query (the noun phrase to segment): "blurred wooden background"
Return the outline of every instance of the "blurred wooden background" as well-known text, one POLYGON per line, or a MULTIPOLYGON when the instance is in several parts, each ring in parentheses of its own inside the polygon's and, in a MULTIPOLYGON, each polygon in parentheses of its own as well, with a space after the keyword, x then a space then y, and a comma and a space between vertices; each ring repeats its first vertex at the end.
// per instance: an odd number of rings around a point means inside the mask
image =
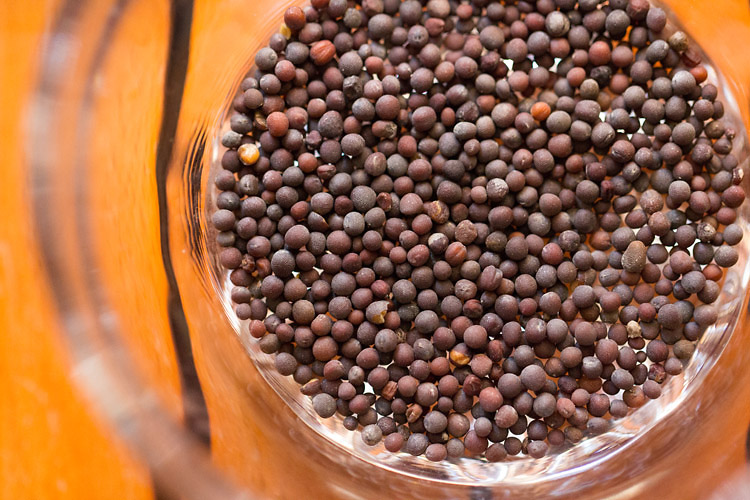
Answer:
POLYGON ((58 336, 57 325, 52 322, 47 291, 39 287, 40 264, 27 218, 28 194, 24 189, 26 182, 23 153, 22 127, 27 96, 33 87, 38 51, 61 2, 54 0, 39 0, 30 2, 0 1, 0 131, 0 148, 3 152, 0 188, 0 285, 0 379, 2 386, 0 401, 0 499, 85 499, 90 498, 138 500, 153 498, 150 479, 144 467, 140 466, 104 425, 93 417, 69 380, 63 347, 58 336))

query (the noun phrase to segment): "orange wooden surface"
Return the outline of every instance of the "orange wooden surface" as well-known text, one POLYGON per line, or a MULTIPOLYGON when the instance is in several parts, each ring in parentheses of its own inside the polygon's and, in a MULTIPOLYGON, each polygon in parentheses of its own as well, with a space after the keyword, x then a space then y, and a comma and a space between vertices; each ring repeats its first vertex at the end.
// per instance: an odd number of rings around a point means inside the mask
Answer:
POLYGON ((158 388, 166 407, 179 419, 182 413, 179 373, 167 313, 167 282, 161 258, 160 225, 156 180, 153 172, 160 124, 167 46, 169 34, 168 2, 150 0, 130 1, 111 39, 92 96, 93 124, 112 123, 110 127, 101 127, 96 131, 97 140, 92 142, 90 181, 91 186, 118 185, 117 189, 91 189, 87 203, 100 209, 89 218, 93 228, 92 244, 96 261, 90 264, 96 268, 102 281, 117 284, 108 289, 107 301, 112 314, 117 316, 129 349, 140 366, 149 384, 158 388), (128 154, 110 154, 125 144, 128 154), (132 71, 136 67, 148 68, 148 71, 132 71), (144 29, 143 19, 148 19, 148 29, 144 29))
POLYGON ((22 152, 22 137, 19 125, 23 119, 25 98, 30 90, 38 51, 45 30, 50 27, 58 2, 49 0, 32 2, 0 2, 0 109, 0 148, 3 152, 2 179, 0 186, 0 301, 0 381, 2 388, 0 399, 0 499, 106 499, 145 500, 153 497, 148 473, 100 421, 95 420, 69 380, 63 347, 59 341, 57 325, 52 322, 48 292, 39 286, 40 262, 34 245, 32 229, 27 221, 28 193, 23 190, 26 181, 22 152))

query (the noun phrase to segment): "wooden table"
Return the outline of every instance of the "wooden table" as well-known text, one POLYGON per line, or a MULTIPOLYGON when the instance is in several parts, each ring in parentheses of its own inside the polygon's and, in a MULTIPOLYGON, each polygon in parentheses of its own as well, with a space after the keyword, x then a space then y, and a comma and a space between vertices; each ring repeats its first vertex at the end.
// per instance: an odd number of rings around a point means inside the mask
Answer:
POLYGON ((23 120, 25 103, 36 68, 36 57, 42 38, 53 19, 59 2, 52 0, 28 2, 0 2, 0 59, 3 70, 0 79, 0 141, 4 153, 0 202, 0 213, 6 214, 0 225, 0 368, 3 387, 0 403, 0 499, 64 499, 115 498, 127 500, 143 500, 154 497, 148 471, 138 463, 103 423, 95 420, 69 379, 65 353, 55 324, 50 322, 49 296, 35 278, 41 274, 40 262, 28 220, 24 218, 29 202, 28 195, 23 188, 26 182, 20 124, 23 120))

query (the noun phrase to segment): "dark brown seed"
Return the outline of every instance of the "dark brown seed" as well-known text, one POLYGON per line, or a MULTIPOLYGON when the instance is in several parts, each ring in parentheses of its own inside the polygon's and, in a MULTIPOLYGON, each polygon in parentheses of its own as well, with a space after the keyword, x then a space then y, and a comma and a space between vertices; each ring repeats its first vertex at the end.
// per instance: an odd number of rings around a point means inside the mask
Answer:
POLYGON ((314 396, 312 400, 314 410, 318 413, 321 417, 326 418, 333 416, 336 411, 336 406, 335 399, 328 394, 322 393, 314 396))
POLYGON ((681 372, 703 330, 716 321, 723 269, 738 263, 742 228, 735 222, 745 197, 740 166, 731 151, 736 132, 723 123, 724 106, 686 35, 677 31, 665 42, 666 13, 643 0, 613 0, 602 10, 595 0, 473 4, 442 0, 418 1, 364 0, 359 8, 342 0, 313 0, 311 8, 290 7, 284 14, 285 27, 255 57, 256 74, 242 82, 222 145, 227 148, 214 184, 220 190, 211 222, 217 232, 218 260, 230 273, 235 311, 265 352, 274 353, 277 372, 294 377, 322 417, 342 413, 346 429, 362 428, 361 439, 372 446, 384 438, 386 450, 422 454, 435 461, 470 453, 495 461, 523 452, 538 459, 552 446, 608 430, 605 414, 618 418, 660 394, 665 375, 681 372))
POLYGON ((306 22, 305 14, 300 8, 296 6, 292 6, 285 11, 284 16, 284 21, 287 26, 293 31, 297 31, 301 30, 304 26, 306 22))
POLYGON ((536 391, 541 389, 544 385, 546 381, 546 374, 542 368, 536 365, 529 365, 521 371, 521 382, 527 388, 525 389, 536 391))
POLYGON ((640 273, 646 265, 647 258, 646 257, 646 246, 641 242, 636 240, 630 243, 623 254, 621 262, 623 269, 629 272, 640 273))

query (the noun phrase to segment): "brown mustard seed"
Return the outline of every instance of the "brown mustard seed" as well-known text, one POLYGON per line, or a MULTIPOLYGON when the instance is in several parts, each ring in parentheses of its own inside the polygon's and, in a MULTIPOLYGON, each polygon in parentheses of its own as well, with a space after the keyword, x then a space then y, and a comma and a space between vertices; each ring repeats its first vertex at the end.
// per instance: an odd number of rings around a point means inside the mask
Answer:
POLYGON ((220 143, 225 148, 214 183, 219 192, 210 223, 217 232, 217 260, 228 272, 235 312, 282 375, 293 376, 321 419, 341 414, 346 430, 360 429, 362 443, 437 461, 471 455, 496 462, 521 453, 534 457, 609 429, 609 416, 616 420, 661 395, 661 384, 684 369, 705 329, 717 320, 723 270, 739 263, 743 230, 737 220, 744 198, 743 171, 732 149, 737 132, 722 119, 726 111, 694 45, 683 32, 667 33, 667 13, 641 0, 531 2, 511 4, 431 0, 423 7, 418 1, 312 0, 311 6, 287 8, 282 27, 255 56, 255 69, 242 83, 220 143))

